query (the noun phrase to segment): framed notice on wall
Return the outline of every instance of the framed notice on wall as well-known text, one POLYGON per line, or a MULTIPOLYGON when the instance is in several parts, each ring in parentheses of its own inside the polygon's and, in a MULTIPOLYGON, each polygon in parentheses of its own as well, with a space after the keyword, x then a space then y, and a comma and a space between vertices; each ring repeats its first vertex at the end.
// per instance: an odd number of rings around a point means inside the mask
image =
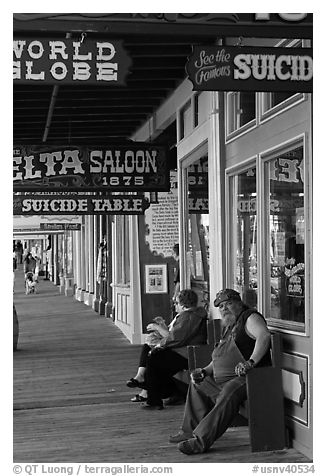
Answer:
POLYGON ((145 265, 145 294, 162 294, 168 292, 167 279, 167 264, 152 264, 150 265, 145 265))

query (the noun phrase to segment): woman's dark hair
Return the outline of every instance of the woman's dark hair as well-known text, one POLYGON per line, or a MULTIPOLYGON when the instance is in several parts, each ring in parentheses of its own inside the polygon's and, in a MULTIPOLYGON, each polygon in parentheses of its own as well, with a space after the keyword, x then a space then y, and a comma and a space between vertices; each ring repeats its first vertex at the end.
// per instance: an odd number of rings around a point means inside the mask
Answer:
POLYGON ((178 256, 179 256, 179 244, 177 243, 175 244, 174 245, 172 249, 174 253, 178 256))
POLYGON ((181 291, 180 291, 177 297, 180 305, 181 305, 187 308, 196 307, 198 302, 198 297, 196 293, 193 290, 189 289, 185 289, 181 291))

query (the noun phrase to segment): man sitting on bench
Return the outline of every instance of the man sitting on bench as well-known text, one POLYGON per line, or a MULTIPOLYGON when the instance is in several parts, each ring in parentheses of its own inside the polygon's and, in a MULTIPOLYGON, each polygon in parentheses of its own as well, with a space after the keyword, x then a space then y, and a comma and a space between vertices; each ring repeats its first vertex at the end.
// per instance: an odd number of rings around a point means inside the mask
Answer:
POLYGON ((215 347, 212 354, 212 360, 204 369, 195 369, 191 374, 191 382, 189 386, 181 430, 175 435, 170 437, 170 443, 178 443, 178 449, 188 455, 206 452, 211 446, 228 428, 237 414, 240 404, 247 398, 246 391, 246 373, 254 367, 271 365, 270 350, 270 334, 263 316, 254 309, 250 309, 243 302, 238 292, 232 289, 224 289, 217 293, 214 306, 219 308, 221 314, 223 329, 220 342, 215 347))

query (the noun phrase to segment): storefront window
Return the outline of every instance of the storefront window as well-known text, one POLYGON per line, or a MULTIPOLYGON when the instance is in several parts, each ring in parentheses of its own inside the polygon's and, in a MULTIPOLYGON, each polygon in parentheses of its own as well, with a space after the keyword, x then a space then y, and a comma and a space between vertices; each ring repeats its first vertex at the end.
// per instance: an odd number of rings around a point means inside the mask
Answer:
POLYGON ((256 167, 251 168, 237 175, 232 178, 231 195, 231 201, 235 201, 235 206, 231 207, 236 210, 231 233, 231 258, 233 262, 230 268, 233 275, 231 277, 232 287, 240 293, 244 301, 251 307, 257 307, 257 292, 258 288, 257 271, 257 231, 256 194, 256 167))
POLYGON ((269 303, 269 314, 270 318, 293 323, 304 323, 305 315, 305 270, 304 255, 305 239, 304 192, 304 170, 303 147, 301 146, 282 153, 268 162, 266 166, 268 175, 269 187, 269 202, 268 206, 270 211, 268 227, 269 231, 270 290, 269 303))
POLYGON ((255 120, 256 114, 256 105, 255 92, 231 92, 227 94, 227 135, 229 135, 255 120))
POLYGON ((209 264, 209 231, 208 198, 208 157, 203 157, 188 167, 187 171, 188 175, 188 235, 186 252, 187 276, 187 281, 190 285, 197 293, 199 297, 199 304, 204 304, 208 302, 209 264))

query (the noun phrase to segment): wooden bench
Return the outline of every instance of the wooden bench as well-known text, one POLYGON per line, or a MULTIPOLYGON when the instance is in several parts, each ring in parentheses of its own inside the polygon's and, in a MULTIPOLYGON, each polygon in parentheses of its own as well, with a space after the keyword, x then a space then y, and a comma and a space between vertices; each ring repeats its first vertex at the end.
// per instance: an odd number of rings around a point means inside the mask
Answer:
MULTIPOLYGON (((246 375, 247 389, 247 399, 239 409, 239 413, 248 420, 251 449, 254 452, 262 451, 279 450, 287 446, 286 441, 285 421, 284 412, 284 402, 282 382, 281 357, 281 336, 277 333, 272 333, 271 338, 271 350, 272 366, 268 367, 254 368, 246 375)), ((208 321, 208 345, 188 346, 188 352, 189 372, 196 368, 205 367, 211 360, 211 355, 214 345, 219 342, 221 333, 221 321, 216 319, 208 321)), ((186 378, 178 373, 175 377, 180 378, 186 378)))

